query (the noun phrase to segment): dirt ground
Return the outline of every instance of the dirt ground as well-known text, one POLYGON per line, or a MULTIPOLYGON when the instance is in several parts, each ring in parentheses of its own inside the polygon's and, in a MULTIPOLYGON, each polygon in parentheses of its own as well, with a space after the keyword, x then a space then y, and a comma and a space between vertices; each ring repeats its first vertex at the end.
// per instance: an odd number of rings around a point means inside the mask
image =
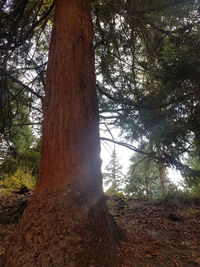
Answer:
MULTIPOLYGON (((120 253, 123 263, 122 267, 150 267, 169 266, 191 267, 200 266, 200 201, 196 203, 187 203, 183 201, 151 201, 143 199, 142 200, 130 198, 125 198, 116 196, 112 198, 108 198, 108 203, 110 210, 118 224, 124 231, 126 235, 126 240, 122 241, 120 253)), ((17 227, 17 221, 15 221, 15 216, 19 206, 23 204, 25 200, 31 196, 31 192, 20 194, 14 192, 11 194, 5 194, 2 189, 0 192, 0 260, 2 259, 13 235, 17 227), (12 213, 12 220, 9 218, 12 213)))

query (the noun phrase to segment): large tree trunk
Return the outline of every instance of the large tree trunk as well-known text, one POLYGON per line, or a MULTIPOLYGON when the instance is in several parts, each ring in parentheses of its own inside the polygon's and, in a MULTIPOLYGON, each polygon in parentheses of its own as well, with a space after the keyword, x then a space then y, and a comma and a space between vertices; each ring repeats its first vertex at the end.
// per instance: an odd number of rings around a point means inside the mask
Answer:
POLYGON ((114 251, 116 243, 120 236, 117 226, 107 211, 102 188, 102 180, 100 168, 100 142, 98 124, 98 108, 95 87, 93 40, 90 0, 58 0, 57 2, 49 56, 46 85, 46 99, 44 105, 44 117, 42 154, 39 179, 34 195, 25 211, 18 230, 6 256, 5 267, 68 266, 86 267, 91 266, 118 266, 114 251))

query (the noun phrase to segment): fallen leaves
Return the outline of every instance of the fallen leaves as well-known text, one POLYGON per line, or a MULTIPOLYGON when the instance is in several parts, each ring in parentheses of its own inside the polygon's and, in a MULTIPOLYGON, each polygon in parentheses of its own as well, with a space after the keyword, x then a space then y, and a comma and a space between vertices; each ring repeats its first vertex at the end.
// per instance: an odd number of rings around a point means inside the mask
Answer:
MULTIPOLYGON (((177 205, 176 207, 170 206, 164 203, 160 204, 136 199, 127 199, 127 206, 124 210, 120 209, 112 203, 110 207, 111 212, 113 213, 118 224, 123 228, 126 233, 127 239, 121 243, 121 255, 123 262, 122 267, 150 267, 155 266, 174 267, 179 267, 200 266, 200 207, 197 205, 182 204, 181 206, 177 205)), ((19 206, 21 202, 30 197, 30 195, 21 195, 14 193, 5 197, 0 193, 0 215, 4 214, 9 211, 19 206)), ((14 224, 0 225, 0 258, 4 255, 13 235, 16 230, 17 224, 13 223, 14 224)))
POLYGON ((125 257, 123 266, 143 267, 154 266, 178 266, 182 267, 195 266, 200 266, 199 258, 200 252, 200 226, 199 222, 200 216, 200 207, 195 205, 184 204, 179 207, 179 204, 175 207, 166 205, 165 203, 155 205, 154 203, 140 200, 129 199, 128 201, 129 209, 124 211, 122 215, 115 217, 119 225, 127 231, 127 243, 124 243, 123 247, 126 257, 125 257))

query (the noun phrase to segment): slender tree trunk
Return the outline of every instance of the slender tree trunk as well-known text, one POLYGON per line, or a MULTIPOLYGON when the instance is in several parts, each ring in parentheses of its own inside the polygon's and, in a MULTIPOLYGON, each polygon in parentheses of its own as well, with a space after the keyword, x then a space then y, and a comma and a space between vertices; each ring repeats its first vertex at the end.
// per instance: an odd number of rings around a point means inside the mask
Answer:
POLYGON ((102 178, 100 168, 100 142, 98 124, 98 109, 95 85, 93 41, 90 0, 58 0, 57 2, 53 29, 50 48, 46 84, 46 99, 44 105, 44 116, 42 154, 39 179, 33 197, 25 211, 18 230, 6 256, 5 267, 68 266, 86 267, 91 266, 119 266, 114 252, 117 242, 121 236, 120 232, 114 221, 107 211, 102 188, 102 178))
POLYGON ((149 184, 149 177, 147 176, 145 176, 145 188, 146 194, 147 196, 151 196, 151 192, 149 188, 150 187, 149 184))
POLYGON ((168 193, 168 179, 166 173, 165 167, 163 163, 159 163, 159 167, 160 179, 161 184, 162 194, 165 195, 168 193))
POLYGON ((116 152, 115 147, 114 145, 113 158, 113 162, 112 175, 112 179, 113 183, 112 181, 112 186, 114 190, 115 194, 116 193, 118 188, 117 187, 116 171, 116 152))
MULTIPOLYGON (((166 172, 165 166, 163 162, 159 162, 158 165, 159 163, 159 173, 161 186, 162 194, 165 195, 168 193, 168 180, 166 172)), ((157 153, 160 158, 162 155, 162 151, 161 153, 160 147, 157 147, 157 153)))
POLYGON ((149 176, 148 173, 149 175, 149 171, 150 165, 149 167, 150 162, 148 159, 147 164, 145 170, 145 187, 146 195, 149 196, 151 195, 150 184, 149 180, 149 176))

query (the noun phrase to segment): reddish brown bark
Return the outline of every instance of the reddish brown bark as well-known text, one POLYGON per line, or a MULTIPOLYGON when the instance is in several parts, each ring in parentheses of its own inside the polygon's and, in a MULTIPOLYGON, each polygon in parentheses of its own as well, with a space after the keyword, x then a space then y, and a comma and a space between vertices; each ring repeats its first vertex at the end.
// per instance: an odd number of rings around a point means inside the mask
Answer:
POLYGON ((95 84, 92 24, 90 10, 90 0, 58 0, 57 4, 50 48, 46 85, 46 99, 44 105, 44 117, 42 154, 39 180, 33 197, 24 214, 17 233, 7 254, 5 266, 9 267, 64 266, 118 266, 114 251, 116 243, 119 238, 118 228, 106 208, 102 187, 102 179, 100 169, 100 152, 97 99, 95 89, 95 84))
POLYGON ((76 0, 70 1, 58 1, 50 49, 46 86, 46 104, 44 108, 44 123, 42 160, 41 162, 39 186, 36 188, 41 192, 54 188, 56 190, 61 189, 68 184, 77 183, 91 186, 102 194, 100 174, 99 145, 98 114, 97 100, 95 89, 94 60, 92 38, 92 28, 91 19, 89 13, 90 9, 88 5, 88 1, 80 1, 76 0))

